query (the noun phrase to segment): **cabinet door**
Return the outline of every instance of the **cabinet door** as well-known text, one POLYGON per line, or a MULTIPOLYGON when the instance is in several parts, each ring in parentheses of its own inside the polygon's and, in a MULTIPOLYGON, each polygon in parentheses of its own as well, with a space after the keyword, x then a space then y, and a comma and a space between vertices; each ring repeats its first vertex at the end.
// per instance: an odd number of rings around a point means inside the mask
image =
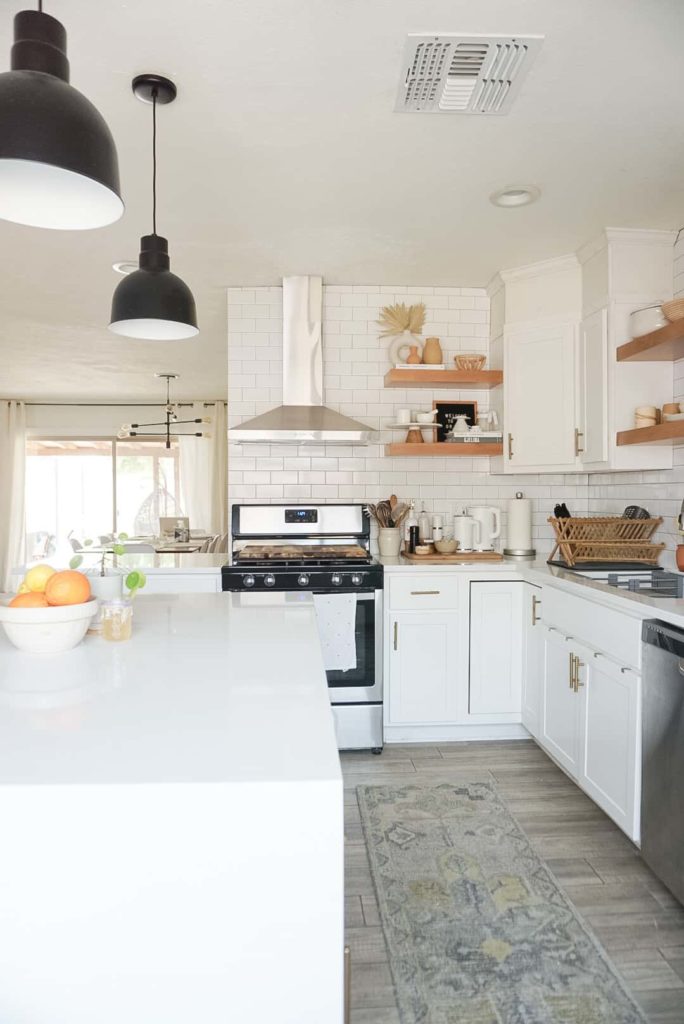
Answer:
POLYGON ((539 737, 541 716, 544 645, 544 628, 540 622, 541 610, 542 588, 529 584, 524 584, 523 604, 524 640, 522 692, 522 723, 535 738, 539 737))
POLYGON ((523 583, 512 581, 477 581, 470 584, 470 647, 469 712, 471 716, 487 715, 492 716, 515 716, 519 721, 521 712, 523 583))
POLYGON ((522 470, 573 470, 579 468, 576 450, 577 409, 576 405, 577 327, 569 322, 546 326, 519 325, 504 328, 504 408, 505 432, 504 471, 511 472, 522 470))
POLYGON ((547 751, 576 779, 580 768, 580 714, 581 700, 571 684, 572 675, 571 662, 573 651, 569 643, 560 633, 549 627, 544 627, 544 665, 542 722, 540 741, 547 751))
POLYGON ((580 429, 578 449, 582 466, 597 468, 608 461, 608 411, 607 358, 608 346, 607 309, 601 309, 583 320, 580 332, 580 376, 579 389, 580 411, 580 429))
POLYGON ((389 724, 419 724, 452 722, 456 717, 456 628, 454 612, 400 612, 390 616, 388 689, 389 724))
POLYGON ((582 696, 582 729, 583 739, 579 783, 591 798, 634 840, 639 839, 639 803, 641 750, 640 703, 640 676, 601 655, 585 652, 581 656, 579 679, 582 696))

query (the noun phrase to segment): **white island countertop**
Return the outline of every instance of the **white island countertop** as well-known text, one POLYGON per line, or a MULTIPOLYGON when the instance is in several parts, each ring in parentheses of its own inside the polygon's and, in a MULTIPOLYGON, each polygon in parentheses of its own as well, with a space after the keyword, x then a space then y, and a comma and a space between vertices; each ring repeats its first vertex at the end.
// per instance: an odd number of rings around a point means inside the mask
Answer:
POLYGON ((135 597, 134 637, 120 645, 89 636, 78 648, 59 656, 26 656, 0 638, 0 911, 0 1021, 4 1024, 228 1024, 343 1024, 343 790, 333 722, 313 606, 309 596, 213 594, 135 597))

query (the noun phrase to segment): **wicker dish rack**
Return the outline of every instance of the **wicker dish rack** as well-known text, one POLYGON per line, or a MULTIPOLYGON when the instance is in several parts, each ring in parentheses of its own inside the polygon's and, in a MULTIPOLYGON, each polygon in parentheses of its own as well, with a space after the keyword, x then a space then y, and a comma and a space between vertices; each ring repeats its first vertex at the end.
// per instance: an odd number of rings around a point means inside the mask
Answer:
POLYGON ((663 522, 662 518, 637 519, 607 517, 569 517, 563 518, 549 517, 548 521, 555 531, 556 544, 550 556, 550 562, 558 552, 569 567, 579 563, 593 562, 642 563, 646 565, 657 565, 662 551, 667 546, 663 543, 654 543, 650 540, 658 527, 663 522))

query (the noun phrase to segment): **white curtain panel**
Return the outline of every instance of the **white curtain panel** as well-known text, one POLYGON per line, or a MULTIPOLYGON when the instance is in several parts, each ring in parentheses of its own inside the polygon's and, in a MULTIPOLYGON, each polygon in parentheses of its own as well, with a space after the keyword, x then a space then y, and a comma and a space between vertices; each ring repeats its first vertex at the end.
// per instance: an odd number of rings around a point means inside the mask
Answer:
POLYGON ((191 529, 203 529, 212 534, 222 534, 227 532, 227 422, 225 402, 218 402, 206 409, 202 402, 194 403, 192 414, 185 410, 182 419, 210 416, 211 424, 202 424, 202 431, 206 436, 200 438, 179 436, 181 492, 184 513, 189 517, 191 529))
POLYGON ((0 590, 9 590, 11 586, 10 576, 12 568, 22 564, 24 559, 25 523, 26 414, 24 402, 0 400, 0 590))

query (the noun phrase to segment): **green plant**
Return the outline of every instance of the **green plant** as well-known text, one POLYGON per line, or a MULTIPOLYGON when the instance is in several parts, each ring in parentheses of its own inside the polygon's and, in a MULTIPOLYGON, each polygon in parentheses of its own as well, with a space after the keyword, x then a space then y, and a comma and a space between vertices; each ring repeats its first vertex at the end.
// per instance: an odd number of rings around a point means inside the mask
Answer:
MULTIPOLYGON (((112 541, 104 545, 101 555, 99 576, 105 576, 106 572, 106 568, 105 561, 108 556, 119 556, 125 554, 125 548, 123 542, 128 540, 128 533, 113 534, 112 541)), ((83 563, 83 555, 77 554, 72 557, 69 563, 70 569, 76 569, 83 563)), ((94 544, 92 539, 86 539, 83 542, 84 549, 94 544)), ((139 586, 145 586, 143 581, 139 586)))

